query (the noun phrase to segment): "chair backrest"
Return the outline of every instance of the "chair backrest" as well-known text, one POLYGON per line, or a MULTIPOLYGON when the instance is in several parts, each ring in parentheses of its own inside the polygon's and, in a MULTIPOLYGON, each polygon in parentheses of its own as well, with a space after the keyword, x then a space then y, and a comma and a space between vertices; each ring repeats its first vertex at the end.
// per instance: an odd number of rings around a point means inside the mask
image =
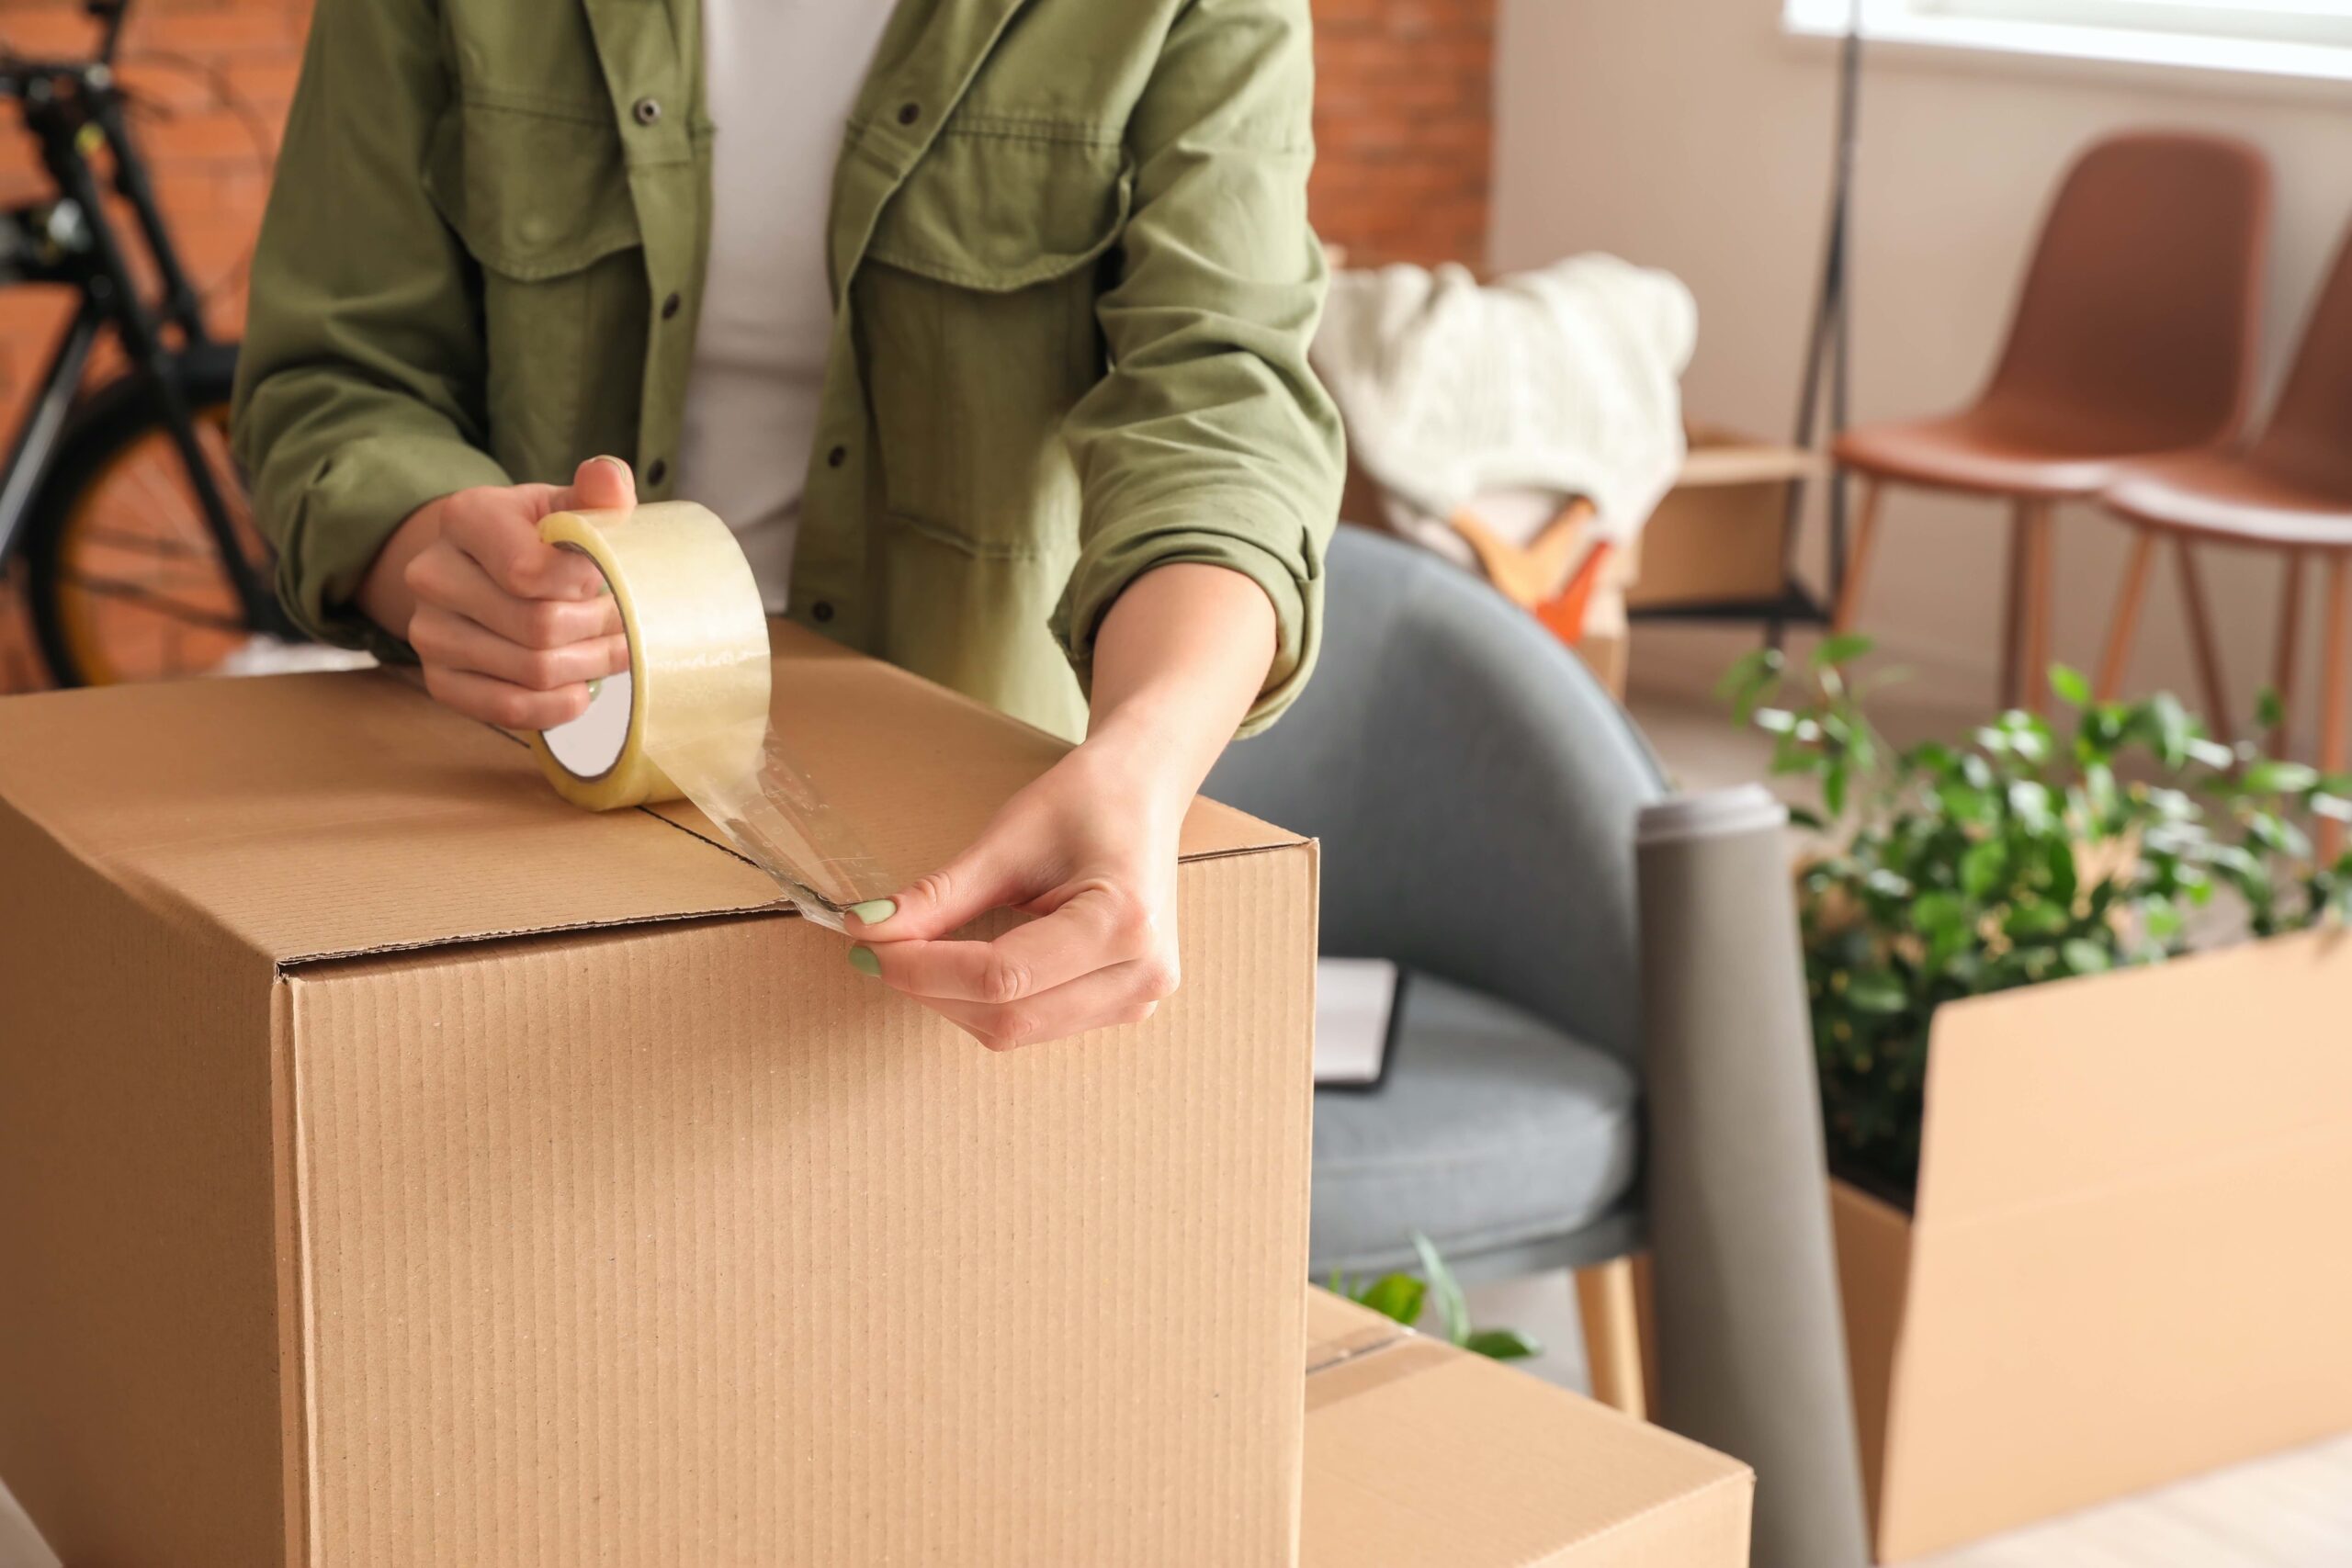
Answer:
POLYGON ((1636 730, 1568 649, 1533 620, 1458 568, 1394 539, 1343 526, 1329 553, 1327 627, 1317 673, 1288 715, 1263 735, 1231 746, 1206 785, 1211 795, 1322 840, 1322 951, 1385 958, 1505 998, 1632 1064, 1638 1059, 1638 981, 1633 834, 1638 811, 1665 793, 1657 765, 1636 730))
POLYGON ((2230 439, 2245 420, 2252 389, 2271 198, 2268 164, 2260 151, 2231 138, 2151 130, 2119 135, 2094 143, 2072 166, 2055 195, 2022 288, 2008 341, 1983 402, 1991 411, 2048 429, 2054 422, 2083 428, 2088 439, 2109 449, 2147 451, 2201 446, 2230 439))
POLYGON ((2309 316, 2300 345, 2267 426, 2252 457, 2257 465, 2352 502, 2352 228, 2348 226, 2309 316))

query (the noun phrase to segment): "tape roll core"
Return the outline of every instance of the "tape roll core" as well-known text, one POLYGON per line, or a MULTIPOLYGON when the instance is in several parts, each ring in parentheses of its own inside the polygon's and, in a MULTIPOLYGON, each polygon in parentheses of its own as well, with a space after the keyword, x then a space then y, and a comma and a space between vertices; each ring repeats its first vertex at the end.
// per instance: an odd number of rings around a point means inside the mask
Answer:
POLYGON ((557 729, 530 737, 544 775, 564 798, 588 809, 607 810, 684 797, 669 769, 701 775, 756 773, 767 726, 770 672, 767 626, 758 586, 731 531, 714 513, 693 502, 665 501, 625 510, 560 512, 539 525, 544 541, 583 553, 595 564, 618 604, 629 649, 629 671, 605 683, 586 713, 557 729), (627 718, 616 745, 608 737, 622 711, 627 718))

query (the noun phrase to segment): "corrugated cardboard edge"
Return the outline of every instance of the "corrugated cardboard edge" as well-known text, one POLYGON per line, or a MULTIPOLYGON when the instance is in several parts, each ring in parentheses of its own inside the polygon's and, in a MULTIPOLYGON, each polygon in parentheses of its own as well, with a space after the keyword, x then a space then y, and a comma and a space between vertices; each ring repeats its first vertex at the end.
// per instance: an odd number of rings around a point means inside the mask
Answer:
POLYGON ((1851 1392, 1866 1500, 1872 1521, 1879 1520, 1891 1397, 1910 1258, 1910 1217, 1894 1206, 1847 1183, 1831 1180, 1830 1203, 1851 1392))

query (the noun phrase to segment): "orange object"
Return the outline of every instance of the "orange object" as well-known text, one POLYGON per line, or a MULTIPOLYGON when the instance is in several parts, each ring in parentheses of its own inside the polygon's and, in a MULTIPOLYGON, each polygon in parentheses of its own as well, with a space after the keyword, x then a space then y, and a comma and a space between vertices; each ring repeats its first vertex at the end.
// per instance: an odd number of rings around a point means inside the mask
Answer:
POLYGON ((1593 598, 1607 564, 1615 553, 1615 547, 1605 541, 1595 544, 1559 593, 1536 606, 1534 611, 1543 624, 1563 641, 1573 648, 1583 639, 1593 598))
POLYGON ((1447 521, 1471 548, 1488 581, 1514 603, 1530 610, 1559 594, 1577 564, 1594 510, 1590 502, 1580 497, 1570 502, 1524 547, 1512 544, 1490 529, 1468 508, 1460 509, 1447 521))

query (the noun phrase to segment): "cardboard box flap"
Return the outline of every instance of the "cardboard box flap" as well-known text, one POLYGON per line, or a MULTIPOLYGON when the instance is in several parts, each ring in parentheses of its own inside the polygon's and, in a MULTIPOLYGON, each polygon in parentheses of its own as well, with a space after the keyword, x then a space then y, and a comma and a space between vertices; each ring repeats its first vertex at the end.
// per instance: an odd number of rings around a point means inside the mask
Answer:
POLYGON ((2344 999, 2352 994, 2352 933, 2331 929, 2177 959, 2163 964, 1953 1002, 1938 1010, 1932 1027, 1917 1224, 1944 1226, 2175 1178, 2182 1169, 2271 1155, 2290 1145, 2352 1139, 2352 1051, 2345 1050, 2344 999))
MULTIPOLYGON (((40 694, 0 702, 0 799, 82 860, 141 898, 217 926, 269 960, 283 964, 482 939, 784 908, 781 891, 687 806, 591 815, 559 800, 514 738, 448 713, 397 673, 368 671, 40 694)), ((910 877, 941 863, 968 841, 996 805, 1061 754, 1061 743, 936 687, 791 628, 778 628, 775 720, 821 790, 854 809, 874 852, 910 877)), ((1298 838, 1205 802, 1188 819, 1182 849, 1189 859, 1299 842, 1298 838)))
POLYGON ((1381 1562, 1512 1565, 1744 1562, 1754 1478, 1749 1467, 1690 1440, 1562 1392, 1516 1371, 1405 1329, 1351 1303, 1311 1291, 1308 1310, 1306 1529, 1309 1565, 1381 1562))

